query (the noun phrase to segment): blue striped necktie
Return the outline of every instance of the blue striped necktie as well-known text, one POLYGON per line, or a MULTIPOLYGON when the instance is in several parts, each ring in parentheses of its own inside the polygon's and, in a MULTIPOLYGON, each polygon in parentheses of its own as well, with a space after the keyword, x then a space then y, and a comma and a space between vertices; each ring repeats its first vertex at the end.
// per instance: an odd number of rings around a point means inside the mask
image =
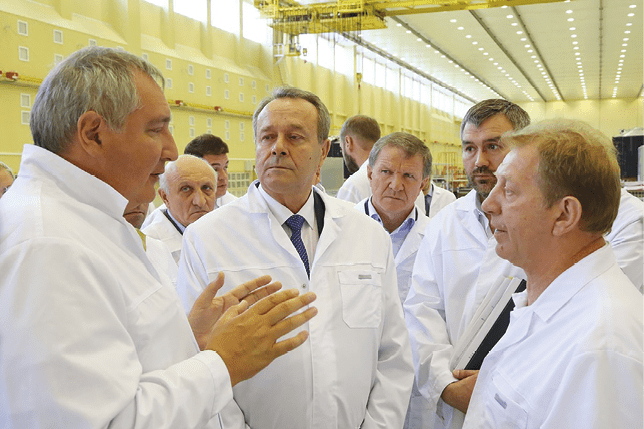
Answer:
POLYGON ((303 216, 295 214, 290 217, 285 222, 290 228, 292 233, 290 239, 298 253, 301 259, 304 264, 308 277, 310 278, 309 264, 307 253, 303 242, 301 236, 301 229, 305 220, 303 216))

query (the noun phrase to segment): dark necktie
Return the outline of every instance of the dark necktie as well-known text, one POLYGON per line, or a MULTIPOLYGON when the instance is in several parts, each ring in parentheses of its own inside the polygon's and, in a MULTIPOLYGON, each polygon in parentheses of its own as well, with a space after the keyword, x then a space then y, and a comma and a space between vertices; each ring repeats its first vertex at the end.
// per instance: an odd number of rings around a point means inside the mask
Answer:
POLYGON ((308 277, 310 278, 309 264, 307 253, 303 242, 301 236, 301 229, 305 220, 301 215, 295 214, 289 217, 285 223, 288 225, 292 233, 290 239, 298 253, 301 259, 304 264, 308 277))
MULTIPOLYGON (((480 369, 484 359, 491 350, 506 332, 510 322, 510 314, 515 306, 514 302, 511 297, 497 318, 497 319, 466 366, 465 369, 479 370, 480 369)), ((526 281, 522 280, 514 293, 523 292, 526 288, 526 281)))

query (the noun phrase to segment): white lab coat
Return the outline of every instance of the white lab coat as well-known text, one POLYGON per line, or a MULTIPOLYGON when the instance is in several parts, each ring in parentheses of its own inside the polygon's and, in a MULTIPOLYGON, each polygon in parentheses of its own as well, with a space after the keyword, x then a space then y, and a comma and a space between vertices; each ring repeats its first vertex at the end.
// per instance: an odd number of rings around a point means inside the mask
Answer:
POLYGON ((170 251, 175 262, 178 265, 181 253, 183 236, 164 214, 163 210, 166 210, 165 206, 156 209, 146 220, 142 226, 141 231, 148 236, 162 241, 170 251))
POLYGON ((239 408, 233 406, 223 417, 227 427, 244 428, 244 421, 253 429, 276 428, 318 429, 373 428, 401 428, 409 400, 413 376, 408 337, 397 292, 395 268, 389 238, 383 228, 334 198, 315 190, 325 203, 324 227, 311 262, 311 281, 307 277, 305 268, 282 226, 274 217, 254 183, 244 197, 200 218, 186 230, 179 277, 178 289, 186 310, 205 286, 222 270, 226 275, 222 292, 261 275, 268 274, 287 288, 298 287, 301 292, 312 291, 316 293, 318 314, 301 329, 308 329, 310 336, 304 345, 279 358, 256 376, 235 386, 234 396, 239 408))
MULTIPOLYGON (((430 218, 434 217, 440 210, 452 202, 456 201, 455 195, 450 191, 442 188, 432 183, 431 187, 432 197, 430 206, 429 217, 430 218)), ((424 213, 424 207, 423 210, 424 213)))
POLYGON ((605 236, 606 240, 610 242, 619 265, 635 286, 642 292, 644 280, 644 229, 643 225, 644 207, 644 202, 632 195, 624 189, 622 189, 619 210, 611 231, 605 236))
POLYGON ((229 192, 227 190, 226 193, 221 197, 216 199, 214 209, 220 208, 221 207, 231 202, 235 201, 238 198, 229 192))
MULTIPOLYGON (((409 294, 405 303, 405 315, 409 330, 419 390, 437 410, 435 428, 461 428, 463 414, 442 402, 439 397, 446 386, 456 380, 452 375, 449 367, 453 346, 457 343, 486 294, 506 277, 527 278, 522 270, 496 255, 496 241, 493 236, 488 239, 475 213, 476 203, 476 192, 472 191, 464 197, 449 205, 432 218, 418 252, 409 294)), ((608 237, 618 243, 624 243, 618 254, 628 257, 628 253, 621 250, 629 249, 637 238, 632 236, 632 223, 622 219, 629 219, 630 205, 621 205, 614 225, 626 225, 631 227, 616 227, 608 237)), ((630 261, 631 267, 642 266, 641 259, 634 264, 630 261)))
POLYGON ((146 235, 146 254, 156 269, 159 274, 165 274, 171 282, 174 287, 176 287, 178 272, 178 266, 167 246, 162 241, 146 235))
POLYGON ((0 200, 0 337, 0 428, 143 428, 217 428, 218 420, 215 414, 233 397, 226 366, 214 351, 200 352, 175 291, 165 277, 158 274, 144 252, 141 237, 122 217, 127 201, 108 185, 49 151, 25 144, 19 176, 8 194, 0 200))
POLYGON ((527 292, 515 295, 516 308, 511 314, 511 322, 506 333, 487 356, 480 371, 466 417, 464 428, 535 428, 550 429, 573 428, 643 428, 643 346, 642 297, 617 265, 611 247, 606 245, 580 261, 559 276, 531 305, 526 307, 527 292))
MULTIPOLYGON (((439 415, 432 427, 459 427, 461 423, 452 422, 453 408, 443 403, 440 396, 446 386, 456 380, 452 375, 449 364, 453 349, 483 299, 492 286, 500 284, 503 278, 517 276, 525 279, 523 271, 497 256, 495 251, 496 243, 494 237, 488 238, 476 215, 475 190, 441 210, 429 223, 417 254, 409 294, 405 303, 405 316, 409 330, 419 391, 428 400, 432 414, 438 406, 439 415)), ((456 410, 458 420, 463 415, 456 410)))
MULTIPOLYGON (((419 246, 424 236, 426 227, 430 220, 427 216, 423 216, 420 211, 415 207, 418 216, 412 228, 407 235, 395 258, 399 297, 402 304, 407 296, 409 290, 413 268, 419 246)), ((433 417, 426 399, 421 395, 414 382, 412 389, 411 399, 405 422, 404 429, 412 429, 425 427, 425 422, 430 421, 433 417)), ((365 204, 369 198, 365 198, 354 207, 369 216, 368 210, 365 210, 365 204)))

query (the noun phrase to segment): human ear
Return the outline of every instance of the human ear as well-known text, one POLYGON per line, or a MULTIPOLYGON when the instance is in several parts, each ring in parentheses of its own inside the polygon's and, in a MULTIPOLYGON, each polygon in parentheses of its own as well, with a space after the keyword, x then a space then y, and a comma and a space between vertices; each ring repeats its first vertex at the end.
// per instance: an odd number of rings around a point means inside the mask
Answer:
POLYGON ((552 208, 556 210, 556 214, 557 216, 553 225, 553 235, 557 236, 561 236, 579 227, 579 225, 582 213, 582 206, 578 199, 572 196, 567 196, 562 198, 559 202, 555 203, 552 208))
POLYGON ((368 164, 367 167, 367 176, 370 183, 372 180, 372 169, 371 165, 368 164))
POLYGON ((158 193, 162 200, 166 206, 167 207, 169 207, 169 202, 167 194, 162 188, 158 188, 158 193))
POLYGON ((93 111, 87 111, 80 116, 77 122, 77 138, 83 151, 95 158, 103 151, 102 142, 100 138, 100 134, 105 124, 103 118, 97 113, 93 111))

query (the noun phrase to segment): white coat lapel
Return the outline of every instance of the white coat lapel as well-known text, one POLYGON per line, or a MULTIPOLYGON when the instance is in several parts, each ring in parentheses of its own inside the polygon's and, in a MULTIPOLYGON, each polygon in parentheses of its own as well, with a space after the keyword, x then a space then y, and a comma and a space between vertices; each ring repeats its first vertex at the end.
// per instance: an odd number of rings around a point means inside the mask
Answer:
POLYGON ((465 196, 467 204, 464 204, 463 207, 456 210, 456 214, 459 221, 463 226, 462 230, 466 233, 471 235, 479 242, 482 247, 486 247, 488 241, 486 233, 483 227, 474 213, 476 206, 475 197, 476 199, 476 191, 472 191, 466 196, 465 196))
POLYGON ((335 241, 341 232, 340 222, 342 217, 344 217, 343 208, 336 204, 333 204, 332 198, 320 192, 319 194, 322 198, 325 205, 324 223, 324 227, 318 241, 315 254, 311 268, 313 272, 313 267, 335 241))
POLYGON ((416 253, 424 236, 424 231, 428 222, 422 222, 419 212, 419 220, 415 222, 413 228, 408 234, 397 254, 395 258, 395 263, 397 267, 408 258, 416 253))
POLYGON ((252 214, 253 221, 256 226, 258 231, 264 231, 272 236, 276 243, 292 256, 297 263, 301 263, 300 257, 283 227, 269 209, 267 204, 260 194, 256 186, 251 184, 248 194, 249 210, 252 214))

